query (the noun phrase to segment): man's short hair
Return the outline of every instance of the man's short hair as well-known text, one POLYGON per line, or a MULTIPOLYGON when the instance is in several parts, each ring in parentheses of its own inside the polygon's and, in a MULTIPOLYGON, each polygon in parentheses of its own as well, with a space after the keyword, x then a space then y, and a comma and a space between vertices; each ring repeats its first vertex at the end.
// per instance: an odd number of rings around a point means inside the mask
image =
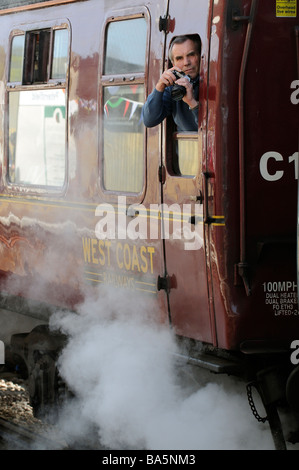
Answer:
POLYGON ((172 41, 169 48, 169 58, 172 63, 173 61, 172 50, 174 45, 177 44, 181 44, 189 40, 193 41, 196 45, 198 53, 200 54, 201 52, 201 41, 199 35, 195 34, 191 34, 193 35, 184 35, 175 37, 172 41))

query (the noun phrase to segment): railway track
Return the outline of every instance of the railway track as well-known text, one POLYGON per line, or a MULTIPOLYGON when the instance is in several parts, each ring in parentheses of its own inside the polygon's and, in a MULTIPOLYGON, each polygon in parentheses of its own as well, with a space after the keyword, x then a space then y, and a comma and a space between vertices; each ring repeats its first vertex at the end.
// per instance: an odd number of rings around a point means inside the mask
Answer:
POLYGON ((28 428, 28 427, 17 424, 2 418, 0 418, 0 450, 69 450, 68 445, 65 443, 43 434, 41 431, 28 428))
POLYGON ((70 436, 63 436, 62 431, 59 427, 39 420, 34 417, 29 402, 28 385, 26 380, 21 379, 15 373, 2 370, 0 370, 0 450, 89 450, 93 449, 102 450, 106 450, 95 437, 97 433, 96 431, 92 432, 87 436, 78 436, 74 438, 70 436))
POLYGON ((13 372, 6 371, 4 367, 0 372, 0 449, 62 449, 67 447, 67 446, 56 430, 34 418, 29 402, 28 387, 27 381, 20 378, 13 372))

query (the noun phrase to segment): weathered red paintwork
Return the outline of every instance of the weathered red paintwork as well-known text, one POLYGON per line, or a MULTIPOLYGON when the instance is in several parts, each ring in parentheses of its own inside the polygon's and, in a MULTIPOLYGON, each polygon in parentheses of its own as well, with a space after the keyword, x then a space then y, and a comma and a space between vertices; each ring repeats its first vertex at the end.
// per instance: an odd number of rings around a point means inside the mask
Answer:
POLYGON ((150 40, 148 52, 147 89, 151 91, 164 66, 164 45, 167 50, 172 37, 184 33, 199 33, 202 40, 200 108, 203 164, 197 177, 188 179, 172 176, 166 171, 165 181, 160 185, 158 177, 159 167, 166 160, 165 124, 147 131, 147 180, 142 193, 135 197, 127 197, 127 203, 142 203, 147 209, 151 203, 161 203, 161 191, 164 203, 189 203, 202 192, 206 199, 202 205, 202 218, 207 221, 201 224, 204 247, 196 252, 182 249, 182 241, 165 240, 165 267, 162 240, 150 241, 155 248, 152 283, 166 270, 173 283, 168 294, 160 290, 156 295, 168 317, 166 296, 169 295, 170 317, 179 335, 197 339, 225 349, 239 349, 241 344, 253 340, 292 340, 298 329, 298 316, 275 316, 271 305, 265 305, 264 282, 296 281, 294 248, 296 221, 296 182, 292 165, 286 160, 297 151, 298 108, 290 102, 290 84, 296 77, 296 37, 294 31, 299 18, 276 18, 274 5, 270 6, 267 2, 257 2, 244 72, 243 109, 240 110, 240 74, 247 32, 252 26, 246 19, 233 21, 233 15, 250 16, 251 1, 227 2, 196 1, 182 2, 148 2, 141 9, 134 1, 127 5, 121 0, 110 6, 96 1, 73 2, 57 1, 17 8, 17 14, 6 14, 2 11, 0 36, 2 55, 2 86, 1 145, 2 151, 1 218, 14 216, 15 222, 5 226, 1 224, 1 269, 3 282, 7 275, 19 277, 17 290, 10 292, 12 282, 6 284, 4 290, 14 294, 26 295, 29 285, 34 285, 36 276, 43 288, 29 293, 46 303, 73 307, 84 298, 86 288, 81 281, 83 261, 82 242, 75 232, 85 228, 93 230, 97 221, 94 213, 96 206, 104 201, 116 203, 118 194, 105 193, 99 188, 97 170, 101 157, 100 135, 101 119, 101 106, 91 110, 85 107, 69 119, 69 163, 76 159, 76 166, 63 191, 54 198, 46 193, 15 188, 6 183, 5 88, 8 59, 7 42, 11 31, 18 24, 28 23, 37 25, 46 19, 68 18, 72 34, 69 76, 68 99, 89 103, 101 103, 99 79, 103 49, 104 22, 110 16, 123 16, 144 12, 150 26, 150 40), (261 156, 268 151, 280 152, 284 160, 275 164, 285 172, 279 181, 264 181, 259 170, 261 156), (247 263, 251 296, 247 295, 236 267, 240 261, 247 263), (161 14, 169 15, 169 31, 166 36, 157 26, 161 14), (243 134, 244 173, 240 183, 240 138, 243 134), (242 215, 244 219, 245 259, 240 258, 242 215), (64 225, 67 221, 73 226, 74 233, 64 237, 64 225), (26 217, 36 222, 25 228, 21 221, 26 217), (240 135, 240 120, 244 111, 243 131, 240 135), (40 229, 43 224, 50 224, 52 231, 40 229), (54 262, 54 272, 47 265, 54 262))
MULTIPOLYGON (((0 296, 2 325, 20 314, 36 324, 47 322, 49 315, 58 307, 75 309, 102 283, 110 285, 116 292, 121 287, 126 288, 129 296, 137 292, 154 301, 163 321, 171 323, 178 336, 189 339, 197 352, 202 353, 202 345, 207 346, 214 371, 229 371, 229 367, 219 365, 218 356, 241 358, 241 374, 249 372, 243 362, 244 357, 268 357, 273 352, 285 352, 285 370, 290 367, 289 346, 299 335, 296 274, 297 177, 298 163, 298 106, 291 101, 292 85, 298 78, 298 50, 299 4, 295 1, 296 15, 276 17, 276 8, 282 2, 266 0, 187 0, 180 2, 170 0, 146 1, 142 7, 139 0, 104 2, 97 0, 51 0, 17 7, 14 2, 0 12, 0 296), (110 77, 102 74, 105 45, 105 25, 109 19, 129 17, 143 14, 148 25, 145 83, 146 96, 152 91, 163 69, 168 66, 167 51, 173 37, 182 34, 199 34, 202 42, 200 75, 199 124, 199 158, 202 163, 195 178, 183 178, 168 172, 172 139, 168 123, 146 130, 146 161, 144 185, 141 192, 135 195, 103 190, 101 183, 102 157, 103 84, 108 85, 110 77), (15 185, 8 182, 7 82, 9 65, 10 34, 18 28, 37 29, 58 20, 66 24, 71 34, 67 83, 67 180, 62 190, 52 191, 15 185), (185 250, 184 239, 166 238, 141 240, 119 239, 104 242, 97 239, 95 231, 99 218, 95 212, 100 203, 109 203, 128 225, 137 215, 125 211, 133 204, 143 204, 141 213, 148 221, 151 204, 189 205, 189 220, 196 213, 196 229, 200 245, 198 250, 185 250), (126 206, 118 206, 119 195, 126 196, 126 206), (159 18, 165 18, 166 34, 159 26, 159 18), (78 105, 77 112, 72 111, 73 102, 78 105)), ((118 83, 143 83, 143 74, 136 74, 135 78, 123 76, 118 83)), ((12 332, 21 333, 31 331, 17 323, 11 320, 12 332)), ((34 335, 22 340, 34 350, 36 339, 34 335)), ((295 379, 287 388, 299 396, 295 379)), ((206 362, 196 354, 190 358, 199 364, 206 362)), ((49 368, 49 376, 54 377, 55 364, 49 368)), ((158 211, 153 217, 160 223, 161 215, 158 211)), ((37 390, 34 396, 35 402, 42 397, 37 390)), ((271 398, 264 404, 270 407, 275 400, 271 398)), ((286 384, 278 369, 277 376, 286 384)))
MULTIPOLYGON (((291 83, 298 78, 298 49, 299 5, 296 1, 297 15, 293 17, 277 17, 275 8, 280 2, 265 0, 237 0, 233 1, 187 0, 181 2, 169 0, 147 1, 142 7, 139 0, 96 1, 54 0, 0 11, 0 78, 1 82, 0 135, 1 180, 0 185, 0 286, 2 308, 13 310, 17 299, 24 298, 44 306, 74 308, 88 296, 93 287, 86 283, 86 272, 92 269, 97 280, 101 276, 117 290, 119 284, 139 291, 142 281, 146 282, 145 295, 155 299, 164 321, 170 321, 179 336, 207 344, 215 349, 248 353, 268 353, 286 349, 299 334, 299 316, 296 299, 287 315, 281 311, 282 299, 296 294, 296 252, 298 137, 298 107, 291 102, 291 83), (202 164, 195 178, 183 178, 167 172, 171 141, 166 123, 146 131, 146 177, 143 189, 138 195, 127 194, 127 205, 141 204, 148 212, 151 204, 191 204, 190 217, 196 210, 200 220, 197 228, 202 244, 200 250, 184 250, 184 240, 116 240, 100 246, 95 234, 97 206, 104 202, 117 206, 119 193, 103 191, 100 183, 102 154, 101 137, 103 100, 101 88, 105 25, 110 17, 128 17, 142 13, 148 22, 148 43, 145 76, 146 93, 150 94, 168 61, 165 54, 173 37, 182 34, 199 34, 202 42, 200 77, 199 133, 202 164), (68 178, 63 190, 56 194, 14 186, 7 182, 6 86, 9 61, 8 48, 11 31, 24 24, 34 28, 56 18, 65 20, 71 33, 70 58, 67 92, 69 106, 68 125, 68 178), (272 293, 278 293, 279 314, 269 302, 272 293), (167 34, 159 29, 159 18, 166 16, 167 34), (72 102, 82 103, 75 115, 70 112, 72 102), (159 276, 165 278, 166 290, 157 288, 159 276), (130 264, 123 256, 131 255, 130 264)), ((137 74, 135 84, 143 81, 137 74)))

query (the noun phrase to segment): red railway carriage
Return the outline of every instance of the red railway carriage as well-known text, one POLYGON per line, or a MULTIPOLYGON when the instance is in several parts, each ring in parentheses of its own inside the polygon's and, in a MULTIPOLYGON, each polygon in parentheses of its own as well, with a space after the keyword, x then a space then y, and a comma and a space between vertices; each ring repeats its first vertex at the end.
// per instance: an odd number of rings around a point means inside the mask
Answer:
MULTIPOLYGON (((299 15, 298 0, 225 0, 150 1, 120 0, 112 2, 64 0, 0 2, 0 83, 1 109, 0 267, 1 335, 6 341, 13 332, 11 342, 16 354, 23 356, 32 377, 36 371, 33 357, 43 338, 48 349, 54 352, 58 346, 45 326, 52 312, 59 308, 75 309, 98 287, 107 284, 117 291, 126 288, 129 296, 136 292, 154 300, 164 322, 169 322, 179 338, 189 342, 188 361, 218 372, 238 373, 255 383, 261 393, 278 446, 284 446, 276 413, 277 402, 287 397, 292 408, 298 409, 298 372, 291 360, 291 343, 299 338, 296 267, 296 245, 298 154, 299 15), (152 129, 145 129, 142 120, 142 106, 168 63, 168 49, 172 40, 181 34, 196 35, 201 42, 199 113, 199 132, 177 132, 170 117, 152 129)), ((36 407, 47 399, 36 386, 32 400, 36 407)), ((55 362, 39 373, 55 377, 55 362)), ((47 396, 54 400, 54 378, 47 396)))

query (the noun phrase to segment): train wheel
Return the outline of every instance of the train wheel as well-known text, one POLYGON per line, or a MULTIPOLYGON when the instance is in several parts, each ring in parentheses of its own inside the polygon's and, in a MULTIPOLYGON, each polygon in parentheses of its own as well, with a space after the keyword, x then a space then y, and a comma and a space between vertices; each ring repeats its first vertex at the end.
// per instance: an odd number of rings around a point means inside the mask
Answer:
POLYGON ((12 345, 14 352, 24 359, 28 372, 28 376, 30 403, 33 409, 34 416, 52 421, 56 419, 57 413, 63 393, 63 386, 55 363, 64 344, 65 338, 59 334, 53 334, 46 325, 40 325, 27 334, 15 335, 12 338, 12 345))
POLYGON ((47 419, 51 418, 56 402, 56 390, 55 381, 56 371, 55 362, 49 354, 44 354, 39 351, 34 351, 34 360, 29 371, 29 385, 30 403, 33 409, 34 416, 43 419, 47 417, 47 419))

